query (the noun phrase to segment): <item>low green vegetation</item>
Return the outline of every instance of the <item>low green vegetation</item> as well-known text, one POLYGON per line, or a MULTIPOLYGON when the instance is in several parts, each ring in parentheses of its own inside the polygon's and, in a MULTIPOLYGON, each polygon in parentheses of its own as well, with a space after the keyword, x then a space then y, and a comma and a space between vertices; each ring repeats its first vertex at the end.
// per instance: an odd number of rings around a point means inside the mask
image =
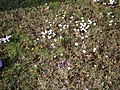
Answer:
POLYGON ((116 0, 116 2, 110 3, 110 0, 103 0, 99 1, 93 0, 56 0, 47 2, 39 0, 3 0, 0 3, 0 61, 2 61, 2 65, 0 62, 0 90, 119 90, 120 88, 120 9, 119 2, 116 0), (10 35, 12 36, 8 39, 5 38, 10 35))

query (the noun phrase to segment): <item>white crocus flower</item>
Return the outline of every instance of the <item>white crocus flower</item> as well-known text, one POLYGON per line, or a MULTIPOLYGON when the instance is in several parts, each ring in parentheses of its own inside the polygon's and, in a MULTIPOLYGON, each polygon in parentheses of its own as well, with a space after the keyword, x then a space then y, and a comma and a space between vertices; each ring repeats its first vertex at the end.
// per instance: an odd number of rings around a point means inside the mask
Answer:
POLYGON ((111 20, 109 22, 111 23, 115 21, 111 20))
POLYGON ((81 35, 84 35, 84 33, 81 33, 81 35))
POLYGON ((93 23, 94 27, 96 24, 97 23, 93 23))
POLYGON ((75 32, 78 30, 75 28, 72 30, 75 32))
POLYGON ((53 38, 51 36, 47 36, 49 40, 50 39, 53 38))
POLYGON ((47 6, 46 10, 50 9, 49 8, 49 6, 47 6))
POLYGON ((69 25, 66 25, 67 28, 69 28, 69 25))
POLYGON ((52 25, 53 24, 50 24, 50 28, 52 25))
POLYGON ((103 1, 103 5, 106 5, 108 3, 104 2, 103 1))
POLYGON ((6 38, 2 38, 2 40, 5 44, 6 42, 6 38))
POLYGON ((108 16, 109 15, 113 14, 113 12, 108 12, 108 16))
POLYGON ((96 63, 94 66, 95 67, 97 67, 96 63))
POLYGON ((64 29, 60 28, 60 32, 61 31, 64 29))
POLYGON ((115 3, 115 0, 109 0, 109 4, 111 4, 111 5, 115 3))
POLYGON ((86 27, 87 23, 83 23, 83 27, 86 27))
POLYGON ((63 56, 63 53, 61 53, 60 56, 63 56))
POLYGON ((56 58, 56 56, 52 56, 55 58, 56 58))
POLYGON ((57 20, 57 18, 54 19, 57 20))
POLYGON ((88 38, 88 35, 85 35, 85 38, 88 38))
POLYGON ((97 49, 95 48, 93 48, 93 52, 96 52, 97 49))
POLYGON ((83 18, 82 22, 86 21, 84 20, 83 18))
POLYGON ((60 40, 61 39, 64 37, 60 36, 60 40))
POLYGON ((75 42, 75 46, 78 46, 80 44, 76 43, 75 42))
POLYGON ((54 46, 54 43, 52 43, 51 46, 54 46))
POLYGON ((46 7, 48 4, 49 3, 45 3, 46 7))
POLYGON ((43 32, 40 33, 43 35, 45 35, 45 33, 43 32))
POLYGON ((88 77, 89 77, 89 74, 85 75, 88 77))
POLYGON ((112 26, 112 23, 110 23, 109 26, 112 26))
POLYGON ((7 39, 5 40, 9 42, 11 40, 9 40, 11 37, 11 35, 7 36, 6 37, 5 39, 7 39))
POLYGON ((54 39, 54 42, 58 41, 56 40, 58 39, 54 39))
POLYGON ((70 67, 66 68, 69 70, 72 68, 70 67))
POLYGON ((66 29, 66 25, 63 25, 63 29, 66 29))
POLYGON ((37 38, 36 40, 39 41, 41 39, 37 38))
POLYGON ((48 22, 48 20, 44 21, 47 22, 48 22))
POLYGON ((105 55, 106 58, 108 58, 108 55, 105 55))
POLYGON ((45 38, 45 35, 42 35, 43 38, 45 38))
POLYGON ((63 13, 66 14, 66 12, 63 13))
POLYGON ((79 23, 79 21, 75 21, 75 23, 79 23))
POLYGON ((81 39, 83 40, 84 38, 82 35, 81 39))
POLYGON ((100 0, 93 0, 93 2, 98 2, 100 0))
POLYGON ((65 17, 62 17, 63 20, 65 17))
POLYGON ((58 15, 55 16, 58 17, 58 15))
POLYGON ((76 26, 79 26, 79 24, 76 24, 76 26))
POLYGON ((77 29, 78 32, 81 30, 77 29))
POLYGON ((48 32, 46 29, 44 33, 47 34, 48 32))
POLYGON ((55 24, 54 20, 53 23, 54 24, 55 24))
POLYGON ((91 26, 89 25, 88 25, 84 28, 87 29, 91 26))
POLYGON ((62 24, 57 25, 60 27, 62 27, 62 24))
POLYGON ((55 35, 57 34, 53 32, 53 37, 57 36, 55 35))
POLYGON ((81 51, 85 54, 86 52, 86 50, 81 51))
POLYGON ((65 14, 62 16, 65 17, 65 14))
POLYGON ((91 24, 92 24, 92 22, 89 18, 88 20, 88 23, 91 24))
POLYGON ((81 19, 84 19, 82 16, 81 19))
POLYGON ((80 23, 81 26, 84 26, 83 23, 80 23))
POLYGON ((13 36, 10 35, 8 36, 4 37, 6 38, 1 38, 0 40, 0 44, 2 41, 3 43, 10 42, 10 38, 13 36))
POLYGON ((35 68, 37 68, 37 65, 34 65, 35 68))
POLYGON ((73 13, 74 16, 76 13, 73 13))
POLYGON ((70 19, 73 19, 75 17, 71 16, 70 19))
POLYGON ((48 33, 48 35, 51 35, 52 34, 52 30, 49 30, 48 33))

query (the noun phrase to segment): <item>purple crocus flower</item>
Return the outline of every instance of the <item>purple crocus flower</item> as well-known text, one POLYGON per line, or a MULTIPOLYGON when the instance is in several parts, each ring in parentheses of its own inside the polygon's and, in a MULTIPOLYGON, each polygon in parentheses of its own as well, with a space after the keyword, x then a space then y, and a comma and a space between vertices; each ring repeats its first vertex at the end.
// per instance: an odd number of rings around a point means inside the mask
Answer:
POLYGON ((0 69, 3 65, 3 63, 1 59, 0 60, 0 69))

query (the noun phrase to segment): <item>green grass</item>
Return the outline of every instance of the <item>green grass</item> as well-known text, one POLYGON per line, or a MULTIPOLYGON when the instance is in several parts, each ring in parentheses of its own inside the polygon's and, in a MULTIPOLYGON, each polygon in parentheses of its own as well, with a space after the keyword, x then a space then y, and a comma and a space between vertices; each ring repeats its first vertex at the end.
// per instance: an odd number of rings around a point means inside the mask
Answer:
POLYGON ((120 29, 120 13, 119 4, 115 5, 115 7, 108 5, 104 5, 100 3, 94 3, 89 0, 67 0, 63 2, 52 0, 47 3, 47 6, 44 1, 38 0, 26 0, 18 2, 19 1, 12 0, 8 1, 4 0, 0 3, 0 38, 2 38, 6 35, 11 35, 12 37, 9 42, 5 43, 0 43, 0 58, 4 62, 4 67, 0 68, 0 90, 88 90, 120 90, 120 82, 119 78, 120 70, 120 29), (89 18, 97 25, 91 24, 87 32, 79 31, 74 31, 75 29, 80 30, 81 17, 83 17, 86 24, 89 18), (48 39, 48 34, 46 34, 45 39, 40 32, 45 32, 45 30, 49 31, 51 29, 52 31, 50 35, 51 39, 48 39), (109 12, 113 12, 115 17, 112 17, 112 15, 108 15, 109 12), (112 25, 109 26, 111 20, 113 20, 112 25), (95 53, 92 49, 96 48, 95 53), (38 37, 40 39, 35 42, 38 37), (78 43, 78 45, 75 46, 75 43, 78 43), (61 24, 63 27, 58 26, 61 24), (76 21, 78 21, 78 26, 76 22, 76 21), (56 34, 54 37, 54 33, 56 34))

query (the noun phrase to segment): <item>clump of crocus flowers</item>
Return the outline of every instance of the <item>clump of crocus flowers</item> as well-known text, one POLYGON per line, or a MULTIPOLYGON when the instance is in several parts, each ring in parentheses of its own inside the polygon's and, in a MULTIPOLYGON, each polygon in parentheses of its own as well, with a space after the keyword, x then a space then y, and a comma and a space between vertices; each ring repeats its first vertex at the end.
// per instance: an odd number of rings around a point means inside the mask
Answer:
POLYGON ((0 43, 1 43, 4 42, 2 43, 10 42, 10 38, 13 36, 10 35, 8 36, 7 36, 4 38, 0 38, 0 43))

